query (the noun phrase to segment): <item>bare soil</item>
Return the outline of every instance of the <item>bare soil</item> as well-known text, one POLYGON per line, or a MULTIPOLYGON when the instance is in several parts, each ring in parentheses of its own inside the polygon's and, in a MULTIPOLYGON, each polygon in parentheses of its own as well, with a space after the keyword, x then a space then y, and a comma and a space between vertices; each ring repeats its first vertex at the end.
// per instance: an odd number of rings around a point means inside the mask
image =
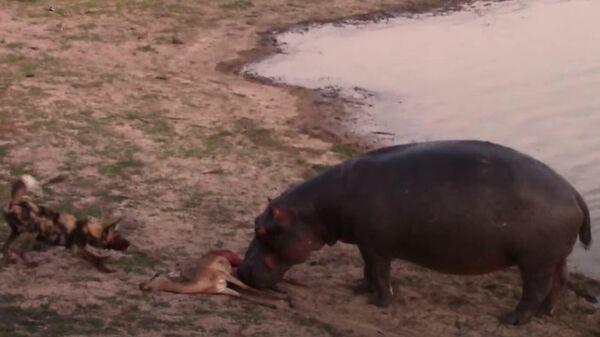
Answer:
MULTIPOLYGON (((515 270, 475 277, 445 276, 401 261, 394 263, 393 282, 398 294, 390 308, 380 309, 367 304, 367 297, 353 295, 349 287, 361 276, 362 262, 355 247, 340 244, 319 251, 306 263, 293 268, 288 276, 306 284, 307 288, 285 286, 293 299, 293 307, 276 310, 225 297, 140 293, 137 283, 217 246, 243 253, 253 233, 253 219, 268 198, 352 154, 357 140, 366 148, 376 145, 339 127, 347 118, 341 100, 303 89, 266 85, 239 74, 240 66, 271 51, 268 32, 302 22, 320 22, 347 17, 377 19, 402 10, 423 10, 446 2, 439 0, 284 0, 155 1, 151 0, 53 0, 4 1, 0 7, 0 196, 7 201, 9 183, 19 174, 30 173, 41 178, 67 173, 69 180, 46 190, 37 201, 57 209, 108 219, 124 216, 122 231, 134 244, 126 254, 111 253, 116 274, 101 274, 59 247, 39 249, 29 254, 39 265, 30 269, 21 264, 0 267, 0 336, 126 336, 600 336, 600 311, 570 291, 554 318, 541 317, 522 327, 499 326, 496 317, 513 307, 521 291, 515 270)), ((8 236, 8 227, 1 225, 0 241, 8 236)))

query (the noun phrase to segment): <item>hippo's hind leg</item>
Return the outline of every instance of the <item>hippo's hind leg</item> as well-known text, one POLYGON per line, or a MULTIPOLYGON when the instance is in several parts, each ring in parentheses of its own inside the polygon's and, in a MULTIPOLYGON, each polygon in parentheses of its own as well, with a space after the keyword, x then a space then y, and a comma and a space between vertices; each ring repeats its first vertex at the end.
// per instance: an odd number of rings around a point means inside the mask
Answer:
POLYGON ((367 263, 367 257, 365 257, 365 254, 362 249, 359 248, 364 261, 363 278, 359 283, 355 285, 353 289, 354 293, 358 294, 369 293, 375 292, 375 281, 372 276, 373 272, 372 271, 372 263, 367 263))
POLYGON ((503 324, 518 325, 527 323, 531 318, 540 308, 542 304, 551 292, 555 271, 555 263, 546 264, 542 263, 538 260, 533 259, 534 263, 519 264, 523 288, 521 298, 515 310, 504 315, 500 320, 503 324))
POLYGON ((362 288, 367 291, 373 289, 376 293, 370 303, 382 307, 388 306, 392 298, 392 291, 390 279, 391 262, 389 258, 383 257, 368 249, 359 246, 360 251, 365 263, 365 277, 356 288, 362 288))
POLYGON ((556 308, 557 301, 560 299, 564 292, 564 290, 568 280, 568 272, 566 262, 566 258, 564 258, 559 261, 555 267, 554 272, 552 288, 550 292, 545 299, 542 305, 541 309, 545 314, 549 315, 553 315, 556 308))

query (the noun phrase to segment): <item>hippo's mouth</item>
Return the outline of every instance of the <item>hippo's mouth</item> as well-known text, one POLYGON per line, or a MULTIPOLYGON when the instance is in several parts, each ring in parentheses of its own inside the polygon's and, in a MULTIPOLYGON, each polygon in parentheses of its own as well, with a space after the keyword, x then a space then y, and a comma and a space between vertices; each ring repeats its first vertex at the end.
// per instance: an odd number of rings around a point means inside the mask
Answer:
POLYGON ((251 243, 249 248, 242 263, 238 269, 237 276, 245 283, 255 288, 260 289, 270 288, 282 280, 284 275, 290 267, 282 261, 274 254, 266 249, 266 247, 255 238, 251 243))

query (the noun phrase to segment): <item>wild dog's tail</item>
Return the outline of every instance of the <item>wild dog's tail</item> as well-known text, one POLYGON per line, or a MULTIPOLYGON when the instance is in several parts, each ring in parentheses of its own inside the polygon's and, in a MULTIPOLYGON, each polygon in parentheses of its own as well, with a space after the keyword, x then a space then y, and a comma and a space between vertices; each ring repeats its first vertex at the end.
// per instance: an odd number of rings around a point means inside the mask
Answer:
POLYGON ((22 197, 28 190, 32 190, 39 189, 39 183, 33 176, 29 175, 23 175, 12 184, 11 196, 11 200, 8 208, 12 208, 12 205, 16 204, 20 202, 22 197))
POLYGON ((56 176, 47 180, 42 183, 38 182, 33 176, 27 174, 22 176, 12 184, 11 196, 11 200, 9 205, 9 209, 12 208, 12 205, 19 203, 24 194, 29 190, 35 191, 39 191, 41 187, 63 181, 66 177, 63 175, 56 176))
POLYGON ((583 199, 581 195, 576 191, 576 198, 580 208, 583 212, 584 217, 583 222, 580 228, 579 235, 579 240, 583 245, 586 250, 590 248, 592 238, 591 233, 591 226, 590 215, 589 210, 586 203, 583 199))

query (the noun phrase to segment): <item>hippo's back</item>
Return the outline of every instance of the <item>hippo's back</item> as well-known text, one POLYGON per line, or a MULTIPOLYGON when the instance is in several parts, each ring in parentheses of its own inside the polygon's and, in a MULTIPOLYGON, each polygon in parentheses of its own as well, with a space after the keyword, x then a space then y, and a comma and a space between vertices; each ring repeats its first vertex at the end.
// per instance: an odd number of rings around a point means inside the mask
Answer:
POLYGON ((349 165, 356 167, 382 184, 398 183, 403 186, 413 184, 417 187, 438 190, 445 187, 452 187, 455 191, 471 189, 504 189, 513 193, 529 193, 528 188, 547 195, 563 195, 572 198, 574 189, 565 179, 545 164, 527 155, 510 148, 489 142, 469 140, 460 140, 456 141, 440 141, 408 144, 395 146, 372 151, 351 161, 349 165))

